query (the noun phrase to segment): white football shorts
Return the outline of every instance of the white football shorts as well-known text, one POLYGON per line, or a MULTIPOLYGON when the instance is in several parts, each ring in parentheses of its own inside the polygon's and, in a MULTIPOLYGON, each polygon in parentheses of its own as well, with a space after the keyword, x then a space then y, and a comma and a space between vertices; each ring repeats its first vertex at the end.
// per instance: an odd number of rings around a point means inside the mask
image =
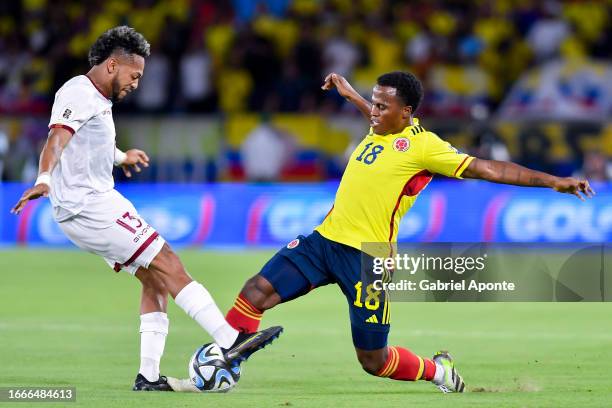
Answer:
POLYGON ((166 242, 154 228, 141 218, 132 203, 115 190, 109 192, 90 196, 86 206, 79 214, 59 223, 60 228, 74 244, 83 249, 101 256, 117 272, 123 269, 134 276, 139 267, 147 268, 166 242))

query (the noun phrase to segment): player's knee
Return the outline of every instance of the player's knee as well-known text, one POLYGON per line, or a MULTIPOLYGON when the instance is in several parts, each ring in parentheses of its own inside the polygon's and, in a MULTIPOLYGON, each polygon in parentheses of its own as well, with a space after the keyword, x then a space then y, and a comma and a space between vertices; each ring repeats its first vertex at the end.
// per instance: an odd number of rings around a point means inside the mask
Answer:
POLYGON ((372 375, 376 376, 381 370, 384 367, 386 360, 384 357, 384 353, 380 351, 375 351, 371 352, 359 350, 357 353, 357 357, 360 364, 363 370, 372 375))
POLYGON ((280 303, 280 297, 276 292, 273 286, 264 278, 259 275, 256 275, 248 280, 242 290, 241 294, 256 308, 262 311, 269 309, 280 303))

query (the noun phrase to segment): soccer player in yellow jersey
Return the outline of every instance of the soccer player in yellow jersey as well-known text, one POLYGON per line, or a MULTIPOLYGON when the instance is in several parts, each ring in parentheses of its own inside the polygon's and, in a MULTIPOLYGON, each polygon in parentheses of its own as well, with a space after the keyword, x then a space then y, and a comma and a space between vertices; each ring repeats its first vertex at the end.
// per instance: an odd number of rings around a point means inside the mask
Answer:
POLYGON ((349 305, 353 341, 358 359, 364 370, 372 375, 406 381, 430 380, 444 392, 464 392, 465 385, 447 352, 438 352, 430 359, 420 357, 405 348, 386 345, 389 329, 389 305, 384 293, 374 292, 371 287, 363 288, 361 280, 362 262, 371 262, 371 254, 362 253, 362 243, 383 243, 387 245, 395 243, 400 220, 435 174, 458 178, 473 178, 520 186, 549 187, 559 192, 591 197, 594 193, 586 180, 559 177, 525 168, 513 163, 479 159, 459 152, 449 144, 421 126, 413 115, 422 99, 422 85, 413 74, 402 72, 390 72, 379 77, 373 91, 371 103, 360 96, 341 75, 333 73, 328 75, 322 88, 326 90, 336 88, 340 94, 356 106, 370 122, 370 131, 352 153, 336 194, 334 205, 322 223, 307 237, 299 236, 276 254, 257 275, 247 281, 226 318, 234 328, 249 333, 257 331, 263 311, 307 293, 316 287, 337 282, 346 297, 349 305))

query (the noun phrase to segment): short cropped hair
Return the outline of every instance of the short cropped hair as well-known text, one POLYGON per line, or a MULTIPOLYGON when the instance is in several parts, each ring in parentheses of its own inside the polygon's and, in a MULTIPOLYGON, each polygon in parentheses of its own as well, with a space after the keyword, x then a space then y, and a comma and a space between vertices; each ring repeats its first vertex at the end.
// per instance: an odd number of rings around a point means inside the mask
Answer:
POLYGON ((417 77, 411 73, 407 72, 395 71, 393 72, 385 73, 377 78, 377 84, 380 86, 387 86, 395 88, 397 92, 397 95, 404 104, 412 107, 412 112, 416 111, 423 97, 423 88, 421 83, 417 77))
POLYGON ((88 60, 91 67, 99 64, 106 60, 112 53, 118 51, 129 55, 132 54, 140 55, 144 58, 148 57, 150 53, 150 45, 141 33, 139 33, 132 28, 127 26, 118 26, 108 30, 98 37, 98 38, 89 50, 88 60))

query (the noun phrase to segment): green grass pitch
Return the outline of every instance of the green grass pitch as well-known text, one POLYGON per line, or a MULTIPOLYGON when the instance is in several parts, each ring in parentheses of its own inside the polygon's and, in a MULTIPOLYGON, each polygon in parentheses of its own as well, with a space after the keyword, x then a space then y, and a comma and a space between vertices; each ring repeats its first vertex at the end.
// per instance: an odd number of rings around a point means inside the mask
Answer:
MULTIPOLYGON (((286 407, 390 407, 394 406, 515 407, 608 406, 612 400, 612 382, 608 373, 612 354, 612 305, 599 303, 466 303, 460 304, 393 303, 390 344, 403 345, 424 356, 429 356, 438 349, 449 348, 470 390, 467 394, 442 395, 430 383, 407 383, 372 377, 362 372, 355 358, 350 336, 347 305, 336 285, 318 289, 308 295, 266 313, 262 326, 282 324, 286 332, 275 344, 256 354, 243 367, 243 376, 237 388, 228 394, 135 393, 130 390, 139 362, 139 282, 124 273, 116 274, 94 255, 77 251, 17 250, 0 250, 0 386, 26 386, 71 385, 77 387, 77 402, 65 406, 126 407, 286 407)), ((187 250, 179 252, 190 273, 208 288, 223 311, 227 310, 245 279, 255 273, 270 255, 271 251, 204 251, 187 250)), ((170 301, 170 332, 162 365, 162 374, 186 377, 188 359, 197 346, 209 341, 208 336, 170 301)))

